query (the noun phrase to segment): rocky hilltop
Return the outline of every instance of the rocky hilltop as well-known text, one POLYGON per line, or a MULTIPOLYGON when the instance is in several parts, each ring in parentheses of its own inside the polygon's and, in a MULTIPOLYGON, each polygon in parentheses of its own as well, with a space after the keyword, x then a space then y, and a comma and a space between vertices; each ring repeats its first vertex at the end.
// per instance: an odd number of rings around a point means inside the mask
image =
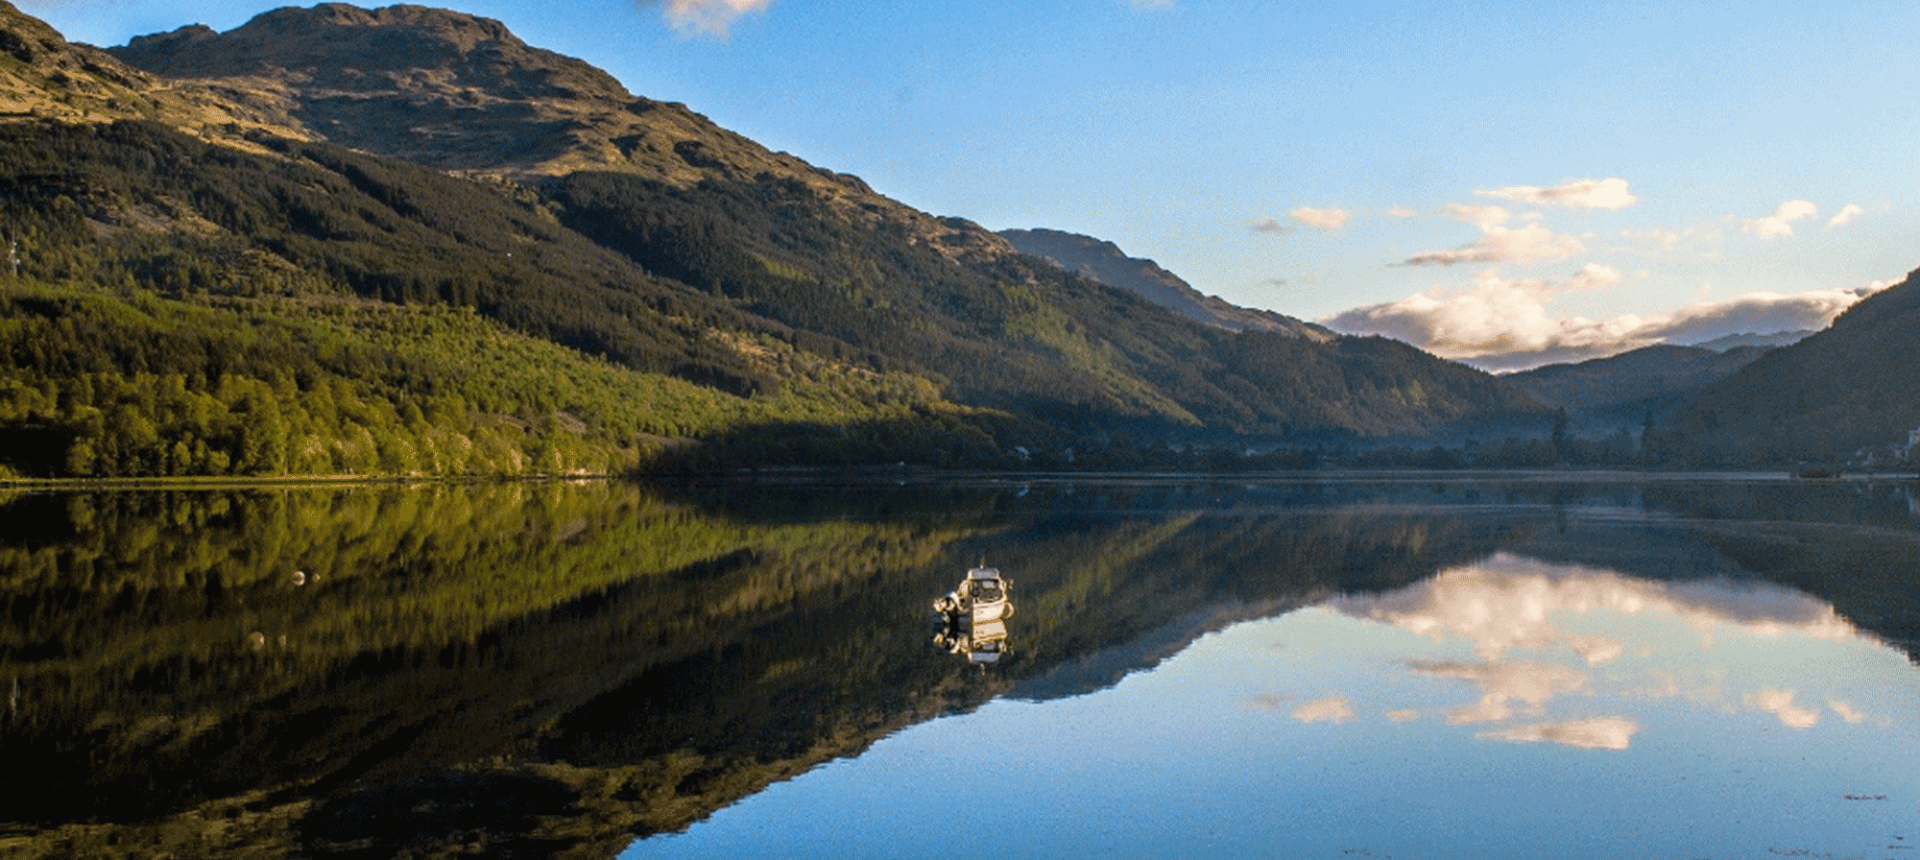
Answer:
POLYGON ((71 43, 47 24, 0 0, 0 89, 0 119, 73 123, 92 123, 131 119, 151 120, 234 145, 247 146, 241 134, 248 129, 270 128, 281 136, 300 138, 304 134, 279 122, 277 111, 230 98, 225 89, 172 80, 132 68, 99 49, 71 43))
POLYGON ((321 140, 454 173, 528 181, 586 171, 616 171, 687 188, 705 180, 749 182, 767 178, 797 181, 850 218, 893 226, 950 255, 991 259, 1013 252, 1005 242, 982 229, 961 229, 878 194, 856 177, 819 169, 792 155, 770 151, 682 105, 635 96, 609 74, 581 60, 527 45, 498 21, 442 9, 402 4, 373 10, 332 3, 270 11, 224 34, 200 24, 137 39, 107 52, 127 64, 185 86, 224 93, 260 114, 274 116, 289 135, 321 140))

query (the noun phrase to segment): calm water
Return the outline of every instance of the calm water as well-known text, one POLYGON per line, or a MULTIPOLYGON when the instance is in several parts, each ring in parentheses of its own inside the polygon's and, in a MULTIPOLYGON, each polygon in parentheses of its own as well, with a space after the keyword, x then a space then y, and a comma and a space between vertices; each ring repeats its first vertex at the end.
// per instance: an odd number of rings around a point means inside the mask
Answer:
POLYGON ((665 489, 605 483, 0 495, 0 689, 8 698, 0 719, 0 856, 942 857, 1899 858, 1920 854, 1920 512, 1909 485, 1739 480, 1586 480, 1509 476, 1476 480, 1004 482, 876 487, 741 486, 665 489), (983 562, 1010 579, 1011 613, 937 615, 931 606, 983 562))

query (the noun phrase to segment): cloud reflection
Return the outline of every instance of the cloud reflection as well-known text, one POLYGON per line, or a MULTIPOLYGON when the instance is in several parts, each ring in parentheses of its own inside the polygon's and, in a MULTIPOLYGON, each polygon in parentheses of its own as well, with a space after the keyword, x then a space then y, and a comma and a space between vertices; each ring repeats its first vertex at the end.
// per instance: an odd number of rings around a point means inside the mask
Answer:
POLYGON ((1514 714, 1513 703, 1518 702, 1527 706, 1524 712, 1530 715, 1540 715, 1545 704, 1557 695, 1581 689, 1587 682, 1586 674, 1562 667, 1529 663, 1500 663, 1478 664, 1443 662, 1412 661, 1408 664, 1416 673, 1466 681, 1480 688, 1482 695, 1477 703, 1448 713, 1446 720, 1451 724, 1489 723, 1509 719, 1514 714))
POLYGON ((1558 723, 1529 724, 1479 733, 1476 737, 1520 743, 1548 742, 1585 749, 1624 750, 1629 749, 1631 738, 1640 728, 1636 722, 1625 718, 1611 717, 1558 723))
POLYGON ((1811 728, 1819 723, 1820 715, 1818 711, 1795 705, 1796 692, 1773 689, 1767 689, 1744 697, 1743 702, 1750 709, 1773 714, 1787 727, 1802 730, 1811 728))
POLYGON ((1728 628, 1766 637, 1790 633, 1827 639, 1851 638, 1856 632, 1831 606, 1800 593, 1775 586, 1736 584, 1724 581, 1680 583, 1635 579, 1610 571, 1567 565, 1556 565, 1503 553, 1471 566, 1446 571, 1422 583, 1384 595, 1341 597, 1327 605, 1351 617, 1388 623, 1437 640, 1453 637, 1472 643, 1480 657, 1494 661, 1512 649, 1570 648, 1592 666, 1609 662, 1621 656, 1626 644, 1600 635, 1563 631, 1554 616, 1587 614, 1603 610, 1630 616, 1668 615, 1684 621, 1709 642, 1717 629, 1728 628))
POLYGON ((1324 722, 1345 723, 1353 720, 1354 712, 1351 702, 1344 696, 1329 696, 1305 704, 1295 709, 1292 714, 1295 719, 1304 723, 1324 722))
MULTIPOLYGON (((1476 564, 1451 569, 1421 583, 1385 594, 1339 597, 1325 606, 1348 617, 1396 626, 1441 644, 1464 643, 1479 659, 1405 659, 1402 664, 1415 675, 1466 682, 1479 692, 1471 703, 1426 711, 1453 725, 1481 725, 1477 738, 1515 743, 1550 743, 1585 749, 1626 750, 1642 725, 1632 718, 1606 714, 1607 702, 1674 700, 1735 711, 1770 713, 1784 725, 1802 731, 1820 724, 1823 708, 1804 704, 1797 692, 1777 683, 1743 694, 1727 690, 1727 669, 1688 657, 1689 648, 1708 654, 1725 641, 1747 646, 1757 639, 1841 640, 1857 633, 1828 603, 1780 586, 1717 580, 1677 582, 1638 579, 1608 570, 1545 562, 1510 554, 1498 554, 1476 564), (1575 699, 1587 713, 1563 719, 1550 713, 1561 699, 1575 699)), ((1353 706, 1345 697, 1330 697, 1298 707, 1292 714, 1301 721, 1343 721, 1352 718, 1353 706)), ((1849 724, 1868 719, 1849 702, 1829 698, 1825 706, 1849 724)), ((1423 716, 1417 708, 1394 708, 1384 712, 1391 723, 1409 723, 1423 716)), ((1723 648, 1731 661, 1744 649, 1723 648)))

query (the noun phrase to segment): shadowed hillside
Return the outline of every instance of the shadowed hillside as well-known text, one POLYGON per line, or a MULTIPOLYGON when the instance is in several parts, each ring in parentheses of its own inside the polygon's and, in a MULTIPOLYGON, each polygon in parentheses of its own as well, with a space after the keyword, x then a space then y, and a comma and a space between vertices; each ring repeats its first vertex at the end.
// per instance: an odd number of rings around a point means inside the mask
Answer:
POLYGON ((1550 407, 1568 409, 1574 432, 1603 433, 1619 430, 1640 431, 1645 424, 1665 419, 1696 393, 1754 361, 1767 351, 1763 347, 1745 346, 1719 351, 1699 347, 1655 345, 1609 357, 1568 364, 1549 365, 1502 377, 1550 407))
POLYGON ((1910 432, 1920 428, 1920 366, 1912 358, 1920 353, 1920 272, 1901 283, 1866 298, 1838 317, 1828 329, 1768 354, 1694 398, 1656 433, 1657 453, 1671 462, 1705 466, 1800 465, 1910 466, 1910 432))
POLYGON ((15 442, 0 467, 24 475, 447 474, 599 471, 675 463, 730 466, 833 462, 1010 465, 1016 452, 1102 447, 1114 436, 1185 446, 1402 436, 1540 420, 1542 407, 1495 378, 1387 341, 1228 331, 1035 259, 965 219, 932 217, 878 195, 859 181, 762 148, 679 107, 636 98, 597 68, 523 44, 495 21, 415 6, 368 10, 335 4, 270 12, 227 34, 196 26, 135 41, 112 55, 73 45, 7 6, 0 27, 31 59, 15 90, 61 103, 67 90, 108 93, 82 116, 0 127, 0 205, 19 239, 19 278, 1 298, 17 309, 0 356, 0 433, 15 442), (559 348, 541 360, 481 378, 445 339, 412 344, 356 329, 331 345, 306 320, 357 304, 392 309, 401 327, 434 327, 433 314, 470 309, 479 327, 559 348), (271 410, 302 429, 261 450, 232 416, 271 410), (290 413, 322 386, 366 407, 303 417, 290 413), (152 377, 183 392, 166 406, 135 395, 152 377), (224 122, 175 107, 194 100, 221 107, 224 122), (814 440, 802 446, 763 443, 769 432, 814 440), (145 101, 110 95, 137 84, 145 101))

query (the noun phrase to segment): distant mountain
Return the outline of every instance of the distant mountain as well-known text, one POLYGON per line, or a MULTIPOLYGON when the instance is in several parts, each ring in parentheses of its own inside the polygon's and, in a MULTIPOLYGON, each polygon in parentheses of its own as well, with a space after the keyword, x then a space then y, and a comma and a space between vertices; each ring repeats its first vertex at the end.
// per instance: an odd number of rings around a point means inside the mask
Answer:
POLYGON ((1182 279, 1150 260, 1128 257, 1112 242, 1052 229, 1003 230, 998 233, 1020 251, 1046 260, 1061 268, 1137 294, 1157 304, 1174 309, 1189 319, 1234 331, 1251 330, 1272 332, 1323 343, 1339 336, 1322 327, 1276 313, 1240 307, 1214 296, 1204 295, 1182 279))
POLYGON ((0 288, 0 303, 15 323, 0 338, 0 473, 101 475, 542 472, 633 468, 663 461, 710 466, 859 463, 1010 465, 1017 450, 1097 454, 1155 440, 1185 445, 1422 436, 1455 428, 1540 423, 1542 407, 1501 380, 1389 340, 1260 327, 1226 330, 1018 252, 1007 240, 963 219, 935 217, 879 195, 860 181, 763 148, 680 107, 637 98, 587 64, 526 46, 494 21, 422 7, 280 9, 225 34, 193 26, 105 52, 68 44, 44 25, 0 3, 0 43, 32 61, 1 69, 22 112, 0 124, 0 209, 20 240, 20 283, 0 288))
POLYGON ((1700 348, 1721 351, 1742 347, 1752 346, 1769 348, 1787 346, 1811 336, 1814 332, 1810 330, 1795 330, 1769 333, 1740 333, 1727 335, 1691 345, 1700 348))
POLYGON ((1920 271, 1899 284, 1861 300, 1822 331, 1792 345, 1771 352, 1699 394, 1659 428, 1657 452, 1673 462, 1706 466, 1727 466, 1865 463, 1869 457, 1881 467, 1908 460, 1910 433, 1920 427, 1920 335, 1920 271))
POLYGON ((1768 350, 1757 346, 1742 346, 1719 351, 1701 346, 1654 345, 1609 357, 1576 363, 1549 365, 1504 376, 1506 380, 1550 407, 1567 409, 1575 431, 1589 434, 1622 430, 1637 433, 1648 420, 1664 419, 1700 390, 1725 378, 1763 355, 1768 350))

